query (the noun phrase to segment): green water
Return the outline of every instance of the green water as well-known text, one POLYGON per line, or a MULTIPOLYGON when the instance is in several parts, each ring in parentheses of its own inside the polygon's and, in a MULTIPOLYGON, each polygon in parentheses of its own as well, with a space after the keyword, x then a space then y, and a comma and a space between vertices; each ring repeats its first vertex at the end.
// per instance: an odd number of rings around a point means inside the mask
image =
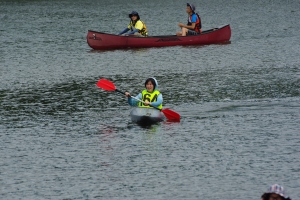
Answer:
POLYGON ((111 33, 117 33, 125 28, 129 21, 127 16, 133 9, 139 12, 151 35, 176 34, 178 22, 186 23, 185 1, 91 1, 0 1, 0 8, 0 159, 0 199, 231 199, 259 199, 272 183, 282 184, 293 199, 299 199, 300 115, 300 72, 299 1, 264 0, 247 2, 214 0, 207 2, 194 2, 201 16, 204 30, 230 23, 232 31, 231 44, 194 47, 176 47, 106 51, 92 51, 86 42, 87 29, 111 33), (164 100, 164 106, 181 114, 181 123, 163 123, 149 127, 141 127, 131 122, 129 115, 131 109, 123 96, 117 93, 103 91, 94 85, 101 78, 109 78, 121 91, 129 91, 134 95, 140 92, 146 79, 153 76, 157 78, 164 100))

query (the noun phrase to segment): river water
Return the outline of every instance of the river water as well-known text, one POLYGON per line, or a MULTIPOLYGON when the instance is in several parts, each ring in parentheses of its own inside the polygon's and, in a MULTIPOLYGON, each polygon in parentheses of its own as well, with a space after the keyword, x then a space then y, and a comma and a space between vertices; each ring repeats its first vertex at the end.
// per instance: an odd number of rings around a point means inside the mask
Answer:
POLYGON ((217 199, 239 200, 258 199, 272 183, 282 184, 293 199, 300 199, 300 38, 299 34, 300 2, 295 0, 277 0, 229 1, 215 0, 194 2, 202 20, 204 30, 227 24, 232 26, 231 44, 190 47, 175 47, 102 51, 94 51, 85 43, 88 29, 116 34, 124 29, 129 21, 127 15, 133 10, 137 10, 147 25, 150 35, 174 34, 178 30, 177 22, 186 22, 186 1, 159 0, 145 1, 94 1, 64 0, 60 1, 0 0, 0 199, 217 199), (181 114, 181 123, 166 122, 148 127, 142 127, 132 123, 129 116, 130 108, 124 96, 117 93, 104 91, 94 86, 100 78, 109 79, 121 90, 137 94, 142 90, 144 81, 153 76, 157 78, 164 100, 164 106, 181 114))

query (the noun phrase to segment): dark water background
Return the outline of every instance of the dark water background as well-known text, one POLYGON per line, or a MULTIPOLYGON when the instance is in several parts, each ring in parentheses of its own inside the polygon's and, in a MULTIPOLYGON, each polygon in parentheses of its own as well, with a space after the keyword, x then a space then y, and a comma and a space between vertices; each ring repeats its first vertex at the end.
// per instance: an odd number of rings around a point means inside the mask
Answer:
POLYGON ((147 25, 150 35, 172 34, 178 31, 177 22, 186 22, 185 1, 179 0, 153 1, 90 1, 69 0, 57 1, 0 0, 0 199, 235 199, 239 200, 258 199, 271 183, 279 183, 287 188, 287 193, 294 199, 300 199, 300 35, 300 0, 277 0, 229 1, 215 0, 194 2, 202 18, 203 28, 208 29, 230 23, 232 30, 231 44, 193 47, 176 47, 106 51, 94 51, 89 48, 85 39, 88 29, 112 33, 117 33, 125 28, 128 21, 127 14, 134 10, 138 11, 147 25), (157 78, 164 97, 164 106, 181 114, 181 123, 163 123, 149 127, 141 127, 132 123, 129 117, 130 108, 121 94, 104 92, 94 85, 102 77, 112 80, 117 88, 137 94, 142 90, 144 79, 153 76, 157 78))

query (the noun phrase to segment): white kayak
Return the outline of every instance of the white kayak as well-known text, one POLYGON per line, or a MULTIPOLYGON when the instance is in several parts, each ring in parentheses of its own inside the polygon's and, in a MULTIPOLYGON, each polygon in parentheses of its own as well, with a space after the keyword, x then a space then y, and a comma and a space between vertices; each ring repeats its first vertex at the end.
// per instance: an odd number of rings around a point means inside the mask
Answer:
POLYGON ((152 108, 148 108, 134 107, 130 113, 131 118, 132 122, 134 122, 140 124, 145 124, 145 125, 157 123, 165 120, 165 115, 160 111, 156 109, 152 108))

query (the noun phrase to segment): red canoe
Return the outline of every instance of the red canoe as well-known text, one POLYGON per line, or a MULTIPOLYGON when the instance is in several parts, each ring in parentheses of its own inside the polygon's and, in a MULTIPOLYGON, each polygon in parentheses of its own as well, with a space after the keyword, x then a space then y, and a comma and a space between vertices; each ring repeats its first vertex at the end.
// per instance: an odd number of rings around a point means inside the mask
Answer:
POLYGON ((175 36, 177 35, 161 36, 138 37, 132 36, 121 36, 99 32, 89 30, 87 36, 87 42, 90 47, 96 50, 116 49, 133 48, 163 47, 165 46, 188 45, 205 45, 212 44, 229 43, 231 35, 231 29, 229 24, 224 26, 204 31, 200 35, 186 36, 175 36))

